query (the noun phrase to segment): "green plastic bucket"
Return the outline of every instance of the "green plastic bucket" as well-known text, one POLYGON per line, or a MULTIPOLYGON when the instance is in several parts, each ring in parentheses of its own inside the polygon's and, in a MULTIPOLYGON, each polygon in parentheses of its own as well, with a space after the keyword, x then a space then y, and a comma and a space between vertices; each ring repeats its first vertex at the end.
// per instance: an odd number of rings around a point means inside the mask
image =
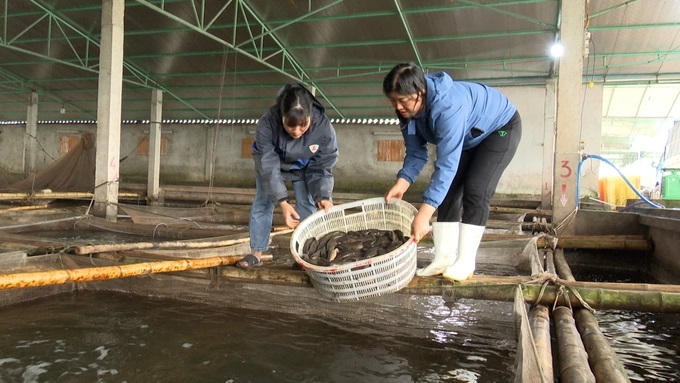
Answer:
POLYGON ((680 169, 665 169, 662 180, 662 198, 669 200, 680 200, 680 169))

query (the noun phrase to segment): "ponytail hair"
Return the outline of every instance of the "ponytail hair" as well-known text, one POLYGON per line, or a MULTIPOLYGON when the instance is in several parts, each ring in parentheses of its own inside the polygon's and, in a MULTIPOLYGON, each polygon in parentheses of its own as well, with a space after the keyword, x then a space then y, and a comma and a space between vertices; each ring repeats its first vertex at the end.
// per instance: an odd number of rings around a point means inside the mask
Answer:
POLYGON ((285 125, 292 127, 304 125, 306 124, 311 115, 313 100, 312 94, 300 83, 292 83, 284 86, 277 95, 277 103, 278 109, 283 119, 285 125))
POLYGON ((401 63, 393 67, 385 77, 383 83, 383 92, 386 96, 393 92, 403 95, 408 95, 426 92, 426 84, 424 72, 419 66, 414 63, 401 63))

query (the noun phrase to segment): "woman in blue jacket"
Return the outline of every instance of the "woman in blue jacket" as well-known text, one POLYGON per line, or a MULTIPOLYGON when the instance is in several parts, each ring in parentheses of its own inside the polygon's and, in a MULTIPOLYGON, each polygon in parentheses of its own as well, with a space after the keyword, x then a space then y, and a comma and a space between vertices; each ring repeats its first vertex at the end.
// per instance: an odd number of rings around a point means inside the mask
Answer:
POLYGON ((417 242, 430 231, 430 219, 437 209, 437 222, 432 223, 435 256, 433 262, 425 268, 417 271, 418 276, 440 275, 453 280, 465 280, 474 274, 476 255, 488 217, 490 202, 503 172, 514 156, 521 137, 521 118, 515 107, 500 91, 481 84, 453 80, 448 74, 441 72, 425 75, 420 67, 412 63, 403 63, 395 66, 384 78, 383 91, 396 110, 405 144, 406 152, 402 168, 397 175, 397 180, 385 195, 387 204, 393 198, 401 198, 420 173, 428 160, 428 143, 436 145, 435 169, 423 196, 423 201, 412 223, 412 233, 417 242))
POLYGON ((249 229, 251 253, 236 263, 236 267, 247 268, 261 265, 260 255, 268 248, 275 204, 280 207, 287 226, 293 228, 317 209, 329 210, 332 206, 332 193, 334 185, 332 170, 338 159, 338 149, 335 131, 320 102, 300 83, 286 84, 278 93, 275 105, 268 109, 258 121, 252 152, 255 164, 256 192, 250 211, 249 229), (286 182, 292 184, 295 197, 295 206, 290 204, 286 182))

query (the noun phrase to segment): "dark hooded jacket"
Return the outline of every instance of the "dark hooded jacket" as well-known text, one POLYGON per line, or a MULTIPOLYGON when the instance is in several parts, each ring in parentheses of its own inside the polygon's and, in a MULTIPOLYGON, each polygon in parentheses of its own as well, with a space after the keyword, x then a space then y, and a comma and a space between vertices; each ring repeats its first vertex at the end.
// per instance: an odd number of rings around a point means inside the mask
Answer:
POLYGON ((300 138, 295 139, 288 134, 283 127, 283 117, 277 105, 270 107, 258 121, 255 140, 252 150, 256 170, 264 184, 264 188, 271 201, 275 204, 288 199, 288 193, 284 180, 304 180, 315 202, 326 200, 332 201, 332 193, 334 185, 332 169, 338 160, 338 148, 335 130, 324 112, 324 108, 317 99, 313 97, 310 127, 300 138))

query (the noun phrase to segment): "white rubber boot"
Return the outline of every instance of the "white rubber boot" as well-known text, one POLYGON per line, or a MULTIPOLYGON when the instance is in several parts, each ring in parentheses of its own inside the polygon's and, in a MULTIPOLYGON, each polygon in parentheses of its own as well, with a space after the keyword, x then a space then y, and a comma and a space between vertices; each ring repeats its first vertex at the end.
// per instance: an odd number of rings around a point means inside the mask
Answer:
POLYGON ((460 222, 432 222, 432 233, 434 244, 435 257, 431 264, 424 268, 416 270, 416 274, 422 277, 427 276, 440 275, 451 265, 455 262, 457 254, 460 222))
POLYGON ((470 278, 473 274, 475 269, 476 257, 477 251, 483 235, 485 227, 481 226, 466 224, 460 224, 460 236, 458 246, 458 256, 455 263, 447 268, 443 274, 445 278, 456 281, 461 281, 470 278))

